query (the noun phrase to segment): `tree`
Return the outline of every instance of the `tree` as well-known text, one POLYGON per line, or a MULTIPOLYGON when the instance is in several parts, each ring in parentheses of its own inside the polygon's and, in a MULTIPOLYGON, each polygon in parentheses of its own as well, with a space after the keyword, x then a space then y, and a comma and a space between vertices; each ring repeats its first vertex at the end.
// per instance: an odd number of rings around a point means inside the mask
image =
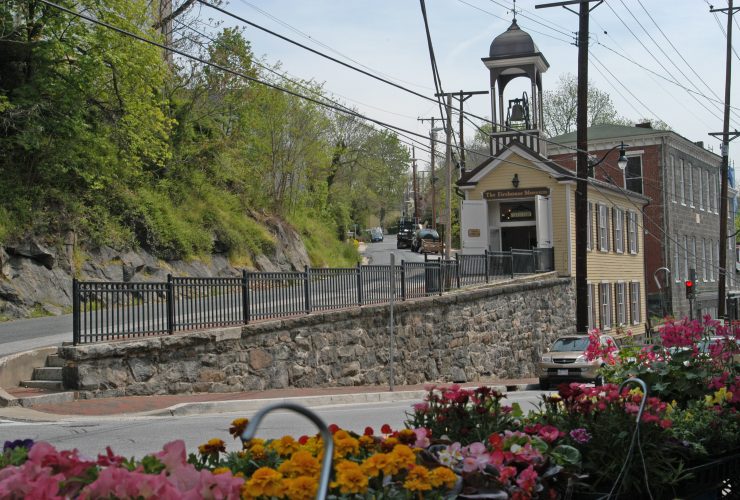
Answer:
MULTIPOLYGON (((544 119, 544 130, 548 138, 574 131, 576 127, 577 103, 577 76, 570 73, 560 75, 559 84, 555 90, 545 92, 543 105, 544 119)), ((600 90, 589 82, 587 99, 588 105, 588 113, 587 120, 588 126, 611 123, 619 123, 621 119, 614 106, 608 93, 600 90)))

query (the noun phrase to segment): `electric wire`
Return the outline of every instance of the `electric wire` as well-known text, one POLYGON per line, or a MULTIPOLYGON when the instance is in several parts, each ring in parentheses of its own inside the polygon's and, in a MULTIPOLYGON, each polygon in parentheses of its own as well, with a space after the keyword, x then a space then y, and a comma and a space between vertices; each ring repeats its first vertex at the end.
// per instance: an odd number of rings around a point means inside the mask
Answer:
MULTIPOLYGON (((79 18, 117 32, 124 35, 185 57, 245 79, 308 101, 386 127, 393 130, 400 130, 424 139, 429 139, 425 136, 396 126, 391 125, 350 110, 345 109, 311 98, 281 87, 216 64, 178 49, 173 48, 97 19, 77 12, 47 0, 38 0, 42 3, 79 18)), ((614 184, 615 188, 641 212, 643 218, 647 217, 642 209, 636 205, 628 193, 618 185, 614 184)), ((534 165, 521 164, 517 162, 500 159, 501 162, 512 164, 525 168, 541 170, 534 165)), ((648 217, 649 221, 653 222, 665 235, 668 240, 674 240, 663 228, 648 217)), ((573 180, 578 179, 575 175, 560 174, 560 177, 573 180)), ((595 190, 603 193, 594 180, 588 179, 589 184, 595 186, 595 190)), ((533 163, 545 163, 541 160, 537 160, 533 163)), ((496 158, 491 155, 484 155, 490 158, 496 158)), ((695 258, 698 262, 698 257, 694 252, 695 258)), ((615 202, 611 201, 612 205, 617 206, 615 202)))
MULTIPOLYGON (((560 34, 567 36, 573 36, 573 34, 571 33, 552 26, 558 26, 554 23, 550 22, 551 26, 535 19, 525 14, 523 9, 519 10, 518 15, 535 23, 560 34)), ((488 0, 492 3, 505 8, 513 12, 516 18, 517 13, 514 9, 514 7, 510 7, 496 0, 488 0)))

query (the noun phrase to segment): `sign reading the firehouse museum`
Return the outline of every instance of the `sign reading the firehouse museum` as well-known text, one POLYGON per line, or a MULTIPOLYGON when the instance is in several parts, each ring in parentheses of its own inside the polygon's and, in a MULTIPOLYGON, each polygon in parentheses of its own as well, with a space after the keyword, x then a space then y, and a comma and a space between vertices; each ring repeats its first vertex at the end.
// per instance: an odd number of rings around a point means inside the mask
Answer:
POLYGON ((551 190, 547 187, 536 187, 538 188, 515 189, 493 190, 488 190, 483 192, 483 198, 487 200, 514 199, 515 198, 524 198, 536 196, 549 196, 551 190))

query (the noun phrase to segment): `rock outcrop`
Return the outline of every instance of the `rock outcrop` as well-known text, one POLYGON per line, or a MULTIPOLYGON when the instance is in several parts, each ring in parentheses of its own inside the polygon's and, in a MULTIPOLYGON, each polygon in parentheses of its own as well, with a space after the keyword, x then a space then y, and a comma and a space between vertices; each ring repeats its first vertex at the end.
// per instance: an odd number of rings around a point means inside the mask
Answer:
MULTIPOLYGON (((201 277, 235 276, 241 274, 241 268, 234 267, 224 253, 216 253, 203 260, 188 260, 165 261, 143 250, 119 250, 105 246, 94 249, 79 248, 75 233, 67 233, 57 249, 34 239, 0 245, 0 318, 24 318, 36 314, 56 315, 71 312, 72 300, 72 279, 128 282, 166 281, 167 275, 201 277)), ((253 256, 254 267, 249 270, 262 271, 280 271, 303 270, 304 266, 310 265, 310 260, 298 233, 284 222, 272 219, 263 221, 274 236, 276 243, 272 252, 266 255, 253 256)))

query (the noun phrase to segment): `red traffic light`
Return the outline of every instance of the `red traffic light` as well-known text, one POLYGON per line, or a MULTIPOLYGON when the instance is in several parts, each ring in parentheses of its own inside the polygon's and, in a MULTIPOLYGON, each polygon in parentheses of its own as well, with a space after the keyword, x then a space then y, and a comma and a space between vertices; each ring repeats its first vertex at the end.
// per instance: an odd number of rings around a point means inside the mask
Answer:
POLYGON ((686 280, 685 282, 685 286, 689 288, 693 287, 694 284, 692 280, 686 280))

